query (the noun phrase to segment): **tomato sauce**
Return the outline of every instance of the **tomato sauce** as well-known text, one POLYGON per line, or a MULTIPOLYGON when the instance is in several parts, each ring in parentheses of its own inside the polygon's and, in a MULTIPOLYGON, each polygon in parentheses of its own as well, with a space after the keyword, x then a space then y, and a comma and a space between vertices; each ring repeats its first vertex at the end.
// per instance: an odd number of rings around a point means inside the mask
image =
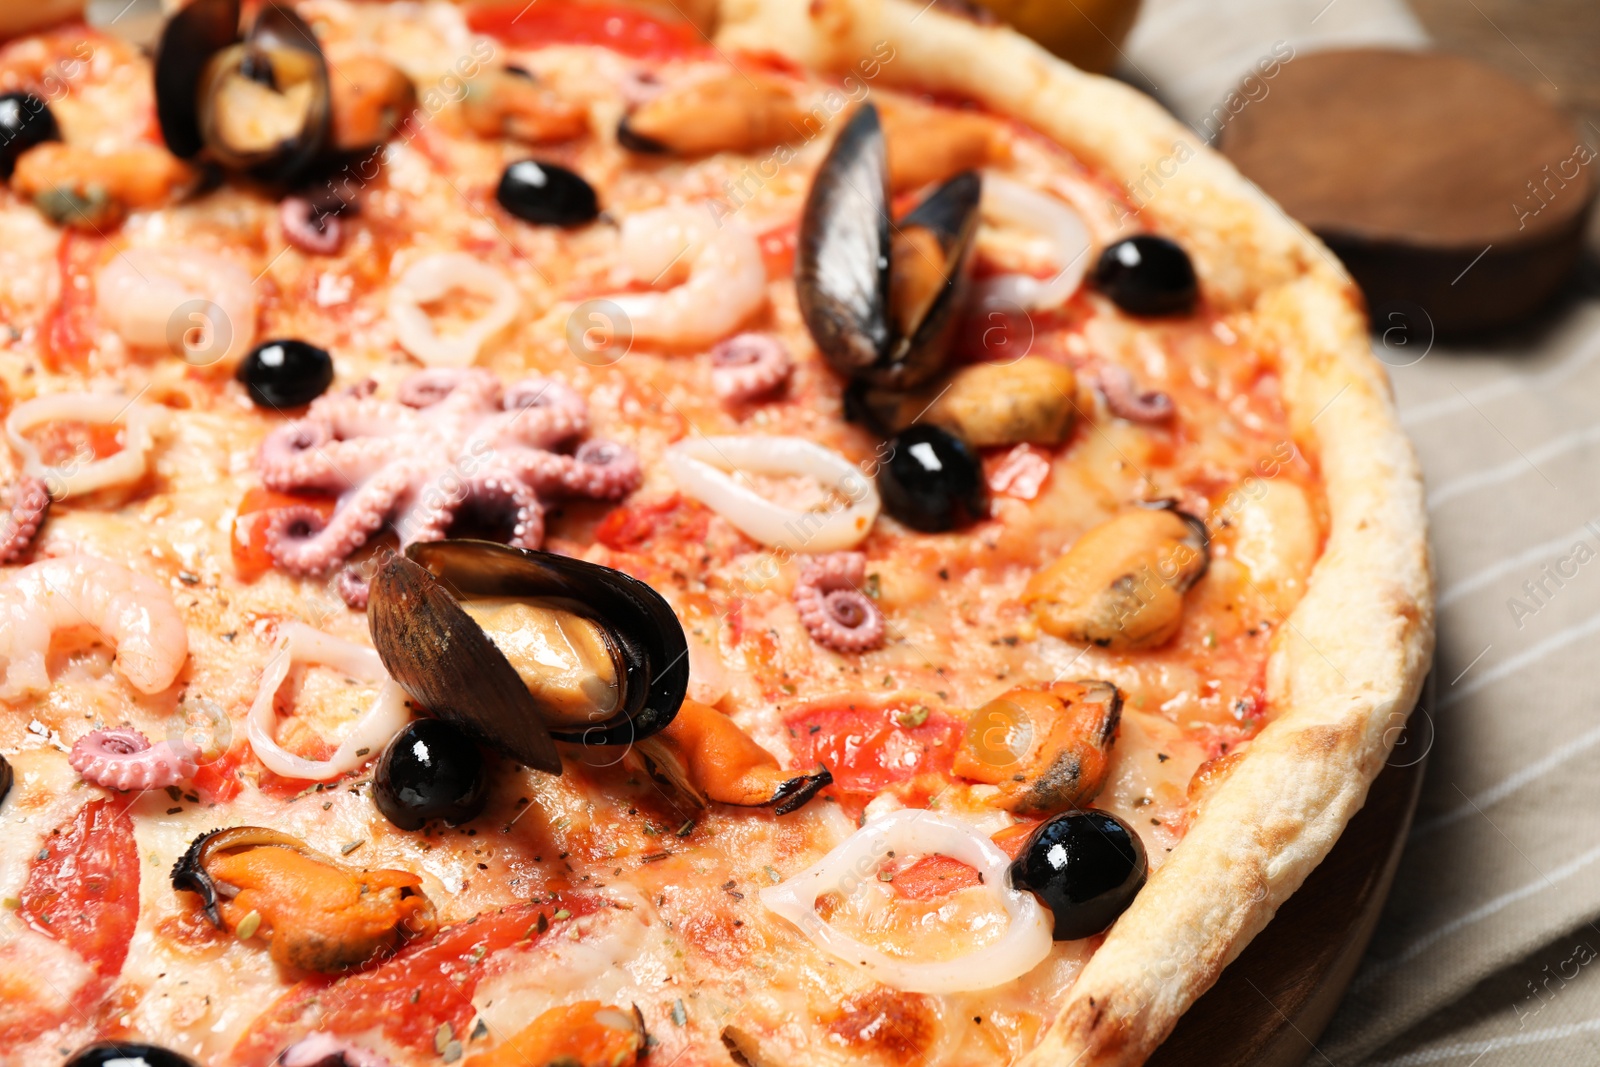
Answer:
POLYGON ((890 786, 912 783, 908 800, 933 800, 949 780, 951 766, 962 731, 962 722, 951 715, 914 702, 880 702, 865 698, 855 702, 820 704, 799 710, 786 717, 796 766, 809 767, 822 763, 835 776, 827 792, 837 798, 847 811, 858 815, 868 801, 890 786))
POLYGON ((666 59, 704 54, 715 55, 704 35, 689 22, 668 21, 624 4, 604 2, 585 3, 547 0, 531 3, 517 1, 478 5, 467 12, 468 25, 476 32, 486 33, 519 48, 559 44, 595 45, 638 58, 666 59))
POLYGON ((87 370, 93 345, 95 292, 91 274, 99 266, 104 240, 95 235, 87 236, 70 227, 64 230, 57 250, 57 264, 60 290, 56 303, 46 317, 42 350, 47 365, 52 371, 87 370))

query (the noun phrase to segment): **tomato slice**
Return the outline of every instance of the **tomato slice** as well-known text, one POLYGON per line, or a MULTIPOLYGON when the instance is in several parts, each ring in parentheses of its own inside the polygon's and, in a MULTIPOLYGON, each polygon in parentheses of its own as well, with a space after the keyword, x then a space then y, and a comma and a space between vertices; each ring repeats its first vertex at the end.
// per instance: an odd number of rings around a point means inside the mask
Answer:
POLYGON ((666 539, 680 544, 695 544, 704 541, 709 524, 710 513, 705 507, 692 500, 687 501, 677 493, 658 500, 618 506, 607 513, 596 529, 596 539, 607 547, 620 552, 637 552, 648 543, 666 539))
POLYGON ((58 248, 57 257, 60 291, 55 305, 47 315, 43 332, 43 354, 50 370, 87 369, 93 345, 95 296, 92 275, 106 241, 96 235, 86 235, 71 227, 64 230, 58 248))
POLYGON ((599 45, 627 55, 663 59, 711 52, 704 35, 688 21, 668 21, 623 3, 552 0, 531 4, 518 0, 508 3, 488 3, 473 7, 467 14, 468 25, 476 32, 487 33, 517 47, 536 47, 555 44, 599 45))
POLYGON ((329 497, 286 494, 255 486, 244 495, 233 524, 231 550, 237 576, 246 581, 253 581, 272 568, 273 562, 265 541, 265 522, 270 512, 290 506, 305 505, 316 509, 325 521, 335 510, 336 501, 329 497))
POLYGON ((796 766, 813 766, 820 761, 835 776, 831 790, 848 811, 856 812, 885 787, 927 775, 932 795, 947 780, 963 724, 956 718, 921 704, 899 701, 879 702, 866 697, 851 703, 816 705, 798 710, 786 719, 792 737, 796 766))
POLYGON ((773 279, 790 277, 793 273, 798 237, 798 220, 772 228, 759 236, 759 243, 768 277, 773 279))
POLYGON ((140 873, 133 823, 125 808, 107 799, 97 799, 80 808, 71 821, 51 834, 32 864, 20 898, 19 916, 33 929, 69 947, 95 968, 103 981, 94 997, 122 970, 138 918, 140 873))
POLYGON ((571 918, 594 913, 609 903, 593 895, 557 894, 543 900, 475 917, 440 931, 430 942, 412 945, 369 969, 338 978, 317 977, 298 982, 252 1024, 234 1048, 230 1062, 242 1067, 268 1067, 293 1039, 314 1030, 334 1034, 357 1034, 377 1028, 395 1044, 430 1055, 437 1053, 436 1038, 447 1023, 454 1038, 466 1042, 466 1030, 476 1013, 471 997, 496 954, 520 946, 531 947, 548 934, 553 935, 571 918))
MULTIPOLYGON (((982 884, 978 871, 962 861, 943 855, 932 855, 923 857, 904 869, 893 874, 890 883, 897 896, 916 900, 926 900, 962 889, 982 884)), ((1009 827, 994 835, 993 841, 1014 859, 1039 823, 1030 821, 1009 827)))
POLYGON ((219 759, 199 765, 192 781, 196 793, 207 803, 222 803, 233 800, 243 788, 236 772, 251 758, 252 752, 247 742, 239 741, 231 746, 219 759))

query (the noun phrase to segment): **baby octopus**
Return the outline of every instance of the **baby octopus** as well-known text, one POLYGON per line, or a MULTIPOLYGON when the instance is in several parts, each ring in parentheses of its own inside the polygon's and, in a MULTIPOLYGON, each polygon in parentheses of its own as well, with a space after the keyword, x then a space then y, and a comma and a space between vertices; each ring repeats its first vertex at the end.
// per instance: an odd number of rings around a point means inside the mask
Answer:
MULTIPOLYGON (((268 489, 339 494, 337 506, 326 522, 310 505, 280 508, 266 522, 267 549, 279 567, 298 576, 329 572, 389 522, 405 544, 445 539, 459 518, 505 529, 509 545, 537 549, 544 537, 544 500, 557 495, 616 500, 636 488, 642 476, 638 458, 628 447, 609 441, 588 440, 571 453, 556 450, 586 433, 589 416, 584 398, 563 383, 532 377, 504 387, 494 373, 481 369, 436 368, 418 372, 401 383, 394 401, 358 394, 328 394, 313 403, 305 417, 280 427, 264 441, 257 465, 268 489)), ((363 582, 354 578, 339 583, 344 598, 355 606, 364 596, 363 582)))
POLYGON ((814 641, 836 652, 864 652, 881 647, 885 638, 886 621, 882 611, 859 587, 865 576, 865 556, 858 552, 836 552, 812 558, 804 565, 793 596, 800 618, 814 641))
POLYGON ((711 379, 713 390, 724 403, 736 405, 765 398, 777 391, 789 378, 794 367, 787 350, 780 341, 769 335, 757 333, 742 333, 717 344, 711 351, 711 379))
POLYGON ((21 556, 31 545, 41 526, 50 502, 45 483, 37 478, 25 475, 11 483, 0 487, 0 564, 12 562, 21 556))
POLYGON ((69 754, 69 763, 84 780, 99 786, 127 791, 139 791, 169 787, 195 774, 197 769, 190 752, 168 741, 151 744, 143 734, 131 727, 96 731, 79 738, 69 754))

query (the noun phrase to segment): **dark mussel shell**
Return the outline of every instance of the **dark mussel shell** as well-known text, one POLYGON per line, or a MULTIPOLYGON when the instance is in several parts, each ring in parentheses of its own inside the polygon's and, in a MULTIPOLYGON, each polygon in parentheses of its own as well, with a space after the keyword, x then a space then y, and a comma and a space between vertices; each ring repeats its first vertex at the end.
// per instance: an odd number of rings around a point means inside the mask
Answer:
POLYGON ((288 848, 321 858, 319 854, 291 835, 264 827, 242 826, 208 832, 197 837, 171 870, 171 883, 175 889, 191 891, 199 895, 207 918, 220 929, 223 924, 217 907, 218 891, 206 869, 207 860, 215 853, 245 847, 268 846, 288 848))
MULTIPOLYGON (((686 695, 689 674, 686 638, 671 606, 647 585, 619 571, 567 557, 475 540, 451 540, 410 545, 405 554, 460 597, 523 597, 561 601, 601 625, 613 645, 623 692, 620 707, 608 719, 578 728, 550 727, 547 733, 556 740, 593 745, 626 745, 659 732, 674 719, 686 695)), ((505 668, 515 679, 515 670, 472 622, 473 634, 462 638, 474 646, 480 638, 489 650, 476 652, 487 662, 454 668, 472 674, 469 683, 475 688, 483 684, 479 675, 505 668)), ((406 680, 390 663, 379 628, 416 629, 419 623, 403 618, 382 621, 369 605, 369 617, 377 650, 397 682, 410 693, 406 680)), ((400 667, 409 674, 441 653, 422 649, 412 661, 413 649, 391 646, 400 667)), ((517 679, 522 698, 516 706, 527 707, 532 697, 517 679)), ((489 743, 503 744, 502 731, 497 727, 489 743)), ((420 693, 411 693, 425 707, 433 707, 420 693)), ((379 599, 379 582, 374 583, 373 604, 379 599)), ((451 604, 464 620, 472 621, 458 606, 451 604)), ((442 617, 423 626, 444 625, 442 617)), ((448 624, 452 633, 461 623, 448 624)))
POLYGON ((176 13, 165 26, 157 52, 155 74, 158 117, 168 148, 183 159, 204 155, 228 169, 246 171, 265 181, 288 181, 308 170, 326 151, 332 131, 331 97, 326 60, 308 24, 294 11, 273 2, 263 6, 241 43, 238 32, 239 0, 198 0, 176 13), (275 87, 289 74, 291 84, 310 83, 309 105, 298 132, 270 146, 241 146, 228 143, 218 125, 221 89, 232 74, 275 87))
POLYGON ((532 696, 509 661, 432 572, 411 559, 396 554, 385 563, 371 583, 368 605, 369 630, 384 666, 396 683, 428 712, 459 727, 480 743, 509 755, 525 765, 553 775, 561 774, 561 760, 532 696))
POLYGON ((171 16, 165 24, 157 46, 154 70, 157 117, 166 146, 177 157, 187 159, 197 156, 205 147, 199 121, 199 93, 203 72, 212 56, 238 41, 241 12, 239 0, 194 0, 171 16))
POLYGON ((979 217, 982 186, 980 174, 970 170, 948 179, 897 224, 897 242, 892 243, 890 321, 900 320, 888 362, 889 368, 904 368, 890 375, 901 387, 923 383, 943 370, 958 323, 958 314, 967 290, 968 264, 979 217), (916 240, 924 233, 929 240, 916 240))
POLYGON ((945 366, 965 285, 970 249, 977 225, 982 180, 976 172, 963 172, 939 187, 898 224, 891 224, 886 142, 876 108, 863 104, 839 135, 814 180, 802 216, 795 265, 796 290, 803 319, 823 355, 838 372, 884 388, 909 389, 934 378, 945 366))

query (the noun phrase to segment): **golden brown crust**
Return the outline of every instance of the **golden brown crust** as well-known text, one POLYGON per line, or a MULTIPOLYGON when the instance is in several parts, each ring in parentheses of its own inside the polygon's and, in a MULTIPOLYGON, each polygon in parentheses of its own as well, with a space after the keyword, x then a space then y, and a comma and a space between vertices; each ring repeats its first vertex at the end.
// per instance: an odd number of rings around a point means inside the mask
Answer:
POLYGON ((1258 348, 1279 353, 1289 415, 1298 445, 1319 464, 1326 490, 1329 535, 1305 596, 1281 629, 1268 669, 1268 700, 1277 715, 1196 814, 1190 829, 1079 976, 1027 1064, 1140 1064, 1323 858, 1360 806, 1419 691, 1433 647, 1433 597, 1420 476, 1412 449, 1399 428, 1385 374, 1370 354, 1361 299, 1347 275, 1319 243, 1152 101, 1115 82, 1074 71, 1009 29, 984 27, 906 0, 722 0, 719 45, 782 52, 816 69, 844 71, 886 41, 895 57, 881 66, 881 80, 967 96, 1029 124, 1123 183, 1147 224, 1182 241, 1194 256, 1206 298, 1214 308, 1250 312, 1258 348))

